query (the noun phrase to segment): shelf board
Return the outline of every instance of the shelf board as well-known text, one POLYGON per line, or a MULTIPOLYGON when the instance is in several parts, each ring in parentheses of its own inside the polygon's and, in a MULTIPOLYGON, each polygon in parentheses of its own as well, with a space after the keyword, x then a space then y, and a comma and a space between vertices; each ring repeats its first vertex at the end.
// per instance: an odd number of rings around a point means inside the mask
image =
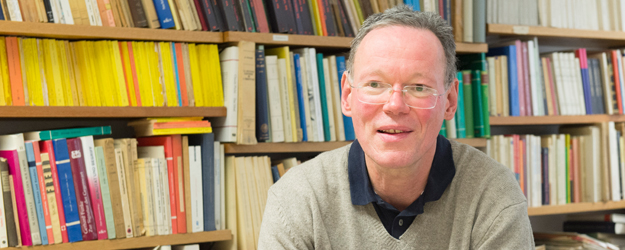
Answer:
MULTIPOLYGON (((309 142, 287 143, 259 143, 255 145, 249 145, 225 144, 225 154, 242 154, 265 153, 295 153, 320 152, 329 151, 352 143, 352 141, 344 141, 340 142, 309 142)), ((454 139, 454 140, 476 147, 486 147, 486 139, 480 138, 474 138, 472 139, 454 139)))
POLYGON ((191 116, 214 117, 221 117, 226 116, 226 107, 61 107, 45 106, 41 107, 31 106, 0 106, 0 118, 132 118, 155 117, 184 117, 191 116))
POLYGON ((573 124, 589 124, 605 122, 610 121, 625 121, 625 117, 618 115, 576 115, 574 116, 530 116, 508 117, 490 117, 490 125, 493 126, 522 125, 550 125, 573 124))
POLYGON ((587 212, 600 211, 621 209, 625 209, 625 200, 621 201, 615 201, 591 203, 590 202, 584 203, 578 203, 562 205, 557 205, 551 206, 551 205, 539 207, 532 207, 528 208, 528 215, 531 216, 547 215, 576 213, 587 212))
POLYGON ((114 249, 129 249, 155 247, 161 245, 173 245, 190 244, 231 240, 232 236, 230 230, 221 230, 217 231, 201 232, 196 233, 178 234, 158 236, 148 236, 133 238, 106 240, 85 241, 42 246, 22 247, 17 247, 5 248, 8 249, 30 249, 35 250, 39 249, 52 250, 72 250, 95 249, 101 250, 114 249))
POLYGON ((588 30, 572 29, 556 28, 537 26, 512 25, 500 24, 487 24, 487 31, 489 34, 508 35, 534 36, 541 37, 550 37, 583 39, 606 40, 620 40, 625 41, 625 33, 620 31, 608 31, 588 30))
POLYGON ((0 21, 0 35, 15 36, 40 37, 73 40, 82 39, 99 39, 125 40, 158 41, 189 42, 202 43, 219 43, 223 42, 223 36, 221 32, 191 31, 187 31, 164 29, 113 27, 92 26, 43 23, 24 22, 0 21))
POLYGON ((467 43, 457 42, 456 45, 456 53, 458 54, 479 53, 487 53, 488 51, 488 44, 484 43, 467 43))

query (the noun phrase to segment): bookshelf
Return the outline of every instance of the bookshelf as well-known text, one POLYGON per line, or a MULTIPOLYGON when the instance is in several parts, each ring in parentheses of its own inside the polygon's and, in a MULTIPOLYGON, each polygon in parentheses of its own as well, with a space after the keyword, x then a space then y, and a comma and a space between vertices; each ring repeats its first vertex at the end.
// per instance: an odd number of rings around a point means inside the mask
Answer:
POLYGON ((222 33, 218 32, 204 32, 158 29, 136 28, 106 27, 98 26, 72 25, 44 23, 0 21, 0 35, 13 36, 19 36, 76 40, 79 39, 91 39, 126 40, 149 41, 195 42, 198 43, 223 43, 223 38, 222 33))
MULTIPOLYGON (((230 143, 225 145, 225 154, 240 154, 273 153, 293 153, 316 152, 322 152, 332 150, 350 144, 352 141, 344 141, 340 142, 310 142, 288 143, 259 143, 256 145, 239 145, 230 143)), ((486 138, 473 138, 471 139, 452 139, 475 147, 486 147, 486 138)))
POLYGON ((531 36, 544 37, 567 38, 602 40, 618 40, 625 41, 625 33, 618 31, 609 31, 587 30, 556 28, 537 26, 511 25, 503 24, 487 24, 487 32, 491 35, 514 35, 531 36))
POLYGON ((528 208, 528 212, 529 216, 553 215, 562 214, 579 213, 586 212, 605 211, 610 210, 625 209, 625 201, 608 201, 610 202, 584 203, 575 203, 563 205, 553 205, 538 207, 532 207, 528 208))
POLYGON ((56 244, 54 245, 22 247, 11 247, 5 249, 29 249, 36 250, 40 249, 51 250, 72 250, 95 249, 101 250, 146 248, 150 248, 162 245, 172 245, 191 244, 209 242, 223 241, 232 239, 232 235, 230 230, 218 230, 220 231, 215 231, 192 233, 157 236, 146 236, 142 237, 108 240, 80 241, 82 242, 56 244))
POLYGON ((2 106, 0 109, 0 117, 3 118, 131 118, 154 117, 182 117, 191 116, 214 117, 219 117, 226 116, 226 107, 80 107, 34 106, 2 106))
POLYGON ((590 124, 606 122, 611 121, 625 121, 625 116, 617 115, 583 115, 561 116, 536 116, 500 117, 490 116, 490 126, 525 125, 552 125, 575 124, 590 124))

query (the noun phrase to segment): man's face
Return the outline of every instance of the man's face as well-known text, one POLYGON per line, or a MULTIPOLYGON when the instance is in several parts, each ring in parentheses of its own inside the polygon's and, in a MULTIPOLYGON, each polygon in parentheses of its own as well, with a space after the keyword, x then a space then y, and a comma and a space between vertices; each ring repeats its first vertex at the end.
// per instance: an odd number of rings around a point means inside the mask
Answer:
POLYGON ((357 99, 358 90, 350 88, 346 73, 342 79, 342 109, 344 114, 353 118, 355 133, 365 153, 367 165, 372 164, 387 168, 399 168, 415 166, 426 152, 435 151, 436 139, 444 119, 452 119, 455 112, 457 103, 457 81, 453 82, 448 92, 444 89, 445 71, 445 60, 443 48, 437 37, 431 31, 400 26, 391 26, 375 29, 365 36, 358 49, 353 64, 352 85, 365 82, 376 81, 392 84, 394 91, 387 104, 369 104, 361 102, 357 99), (402 90, 404 86, 416 84, 423 85, 437 90, 440 95, 433 109, 418 109, 407 106, 404 102, 402 90))

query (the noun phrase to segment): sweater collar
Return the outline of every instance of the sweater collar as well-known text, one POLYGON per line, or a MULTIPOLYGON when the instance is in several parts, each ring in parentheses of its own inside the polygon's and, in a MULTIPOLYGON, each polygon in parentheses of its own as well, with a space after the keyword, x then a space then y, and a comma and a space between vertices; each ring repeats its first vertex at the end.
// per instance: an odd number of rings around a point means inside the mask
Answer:
MULTIPOLYGON (((408 213, 416 215, 423 213, 423 207, 426 202, 435 201, 440 198, 455 176, 455 165, 453 159, 451 144, 445 137, 438 135, 436 149, 426 186, 422 195, 416 200, 406 209, 408 213)), ((373 202, 380 203, 381 199, 373 190, 367 170, 365 160, 365 155, 358 141, 359 140, 355 140, 350 149, 348 159, 348 172, 352 205, 366 205, 373 202)))

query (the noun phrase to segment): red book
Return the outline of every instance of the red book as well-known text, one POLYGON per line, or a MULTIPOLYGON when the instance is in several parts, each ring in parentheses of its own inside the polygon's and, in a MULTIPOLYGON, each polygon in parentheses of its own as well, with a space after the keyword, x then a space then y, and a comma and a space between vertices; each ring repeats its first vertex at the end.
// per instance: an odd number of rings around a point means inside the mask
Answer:
POLYGON ((572 195, 573 193, 573 203, 577 203, 581 202, 581 188, 580 163, 579 138, 575 138, 571 137, 571 148, 572 146, 571 152, 573 160, 572 169, 572 175, 573 187, 572 185, 573 190, 572 195))
MULTIPOLYGON (((621 86, 623 77, 619 75, 619 69, 618 58, 619 54, 618 50, 612 50, 611 57, 613 68, 614 74, 613 72, 614 77, 615 89, 616 91, 617 103, 619 114, 623 114, 622 103, 622 95, 620 86, 621 86)), ((608 98, 610 97, 605 97, 608 98)))
POLYGON ((252 5, 252 8, 256 17, 258 31, 262 33, 268 33, 270 32, 265 10, 262 0, 250 0, 250 5, 252 5))
MULTIPOLYGON (((142 137, 137 139, 138 146, 164 146, 165 155, 167 162, 167 168, 169 185, 170 205, 171 216, 172 234, 175 234, 179 233, 178 227, 179 223, 177 218, 181 218, 182 221, 185 217, 178 217, 178 211, 180 207, 178 194, 179 194, 178 172, 176 166, 174 163, 173 144, 173 140, 171 136, 160 136, 158 137, 142 137)), ((184 229, 186 230, 186 226, 184 229)))
POLYGON ((24 246, 29 246, 33 245, 31 233, 30 229, 26 202, 25 198, 24 185, 31 185, 28 183, 24 183, 22 179, 22 172, 20 168, 19 156, 17 150, 0 150, 0 156, 6 159, 9 166, 9 172, 13 179, 16 204, 17 217, 19 221, 15 222, 19 229, 19 234, 17 234, 21 236, 21 244, 24 246))
POLYGON ((82 144, 80 138, 67 139, 68 150, 70 157, 70 162, 77 201, 82 234, 84 241, 93 240, 97 240, 98 238, 95 219, 92 208, 87 174, 82 149, 82 144))
POLYGON ((6 47, 10 80, 11 90, 12 106, 25 106, 25 98, 22 77, 22 73, 18 40, 16 37, 6 37, 6 47))
POLYGON ((177 180, 178 197, 177 202, 178 206, 177 213, 177 218, 182 218, 178 220, 178 233, 186 233, 186 213, 184 203, 185 205, 184 180, 183 166, 182 149, 182 139, 181 135, 171 135, 173 146, 172 152, 173 154, 174 164, 176 171, 174 175, 177 180))
POLYGON ((61 191, 59 184, 59 180, 54 152, 52 143, 51 139, 47 141, 39 141, 40 153, 48 153, 50 164, 51 171, 57 204, 57 207, 60 225, 63 243, 69 242, 68 239, 66 227, 66 223, 64 211, 63 202, 61 191))
POLYGON ((199 17, 201 26, 203 31, 207 31, 209 30, 208 23, 206 19, 202 10, 202 7, 200 3, 200 0, 194 0, 194 4, 195 4, 198 16, 199 17))
POLYGON ((189 106, 187 91, 185 75, 184 69, 182 45, 181 43, 175 43, 175 51, 176 59, 175 57, 178 72, 177 76, 179 80, 180 94, 181 94, 182 106, 189 106))
POLYGON ((319 10, 320 21, 322 28, 323 36, 328 36, 328 34, 326 24, 326 18, 325 13, 323 7, 323 0, 309 0, 312 1, 317 1, 317 5, 319 10))
POLYGON ((522 49, 523 71, 524 83, 523 81, 524 88, 523 86, 525 101, 525 112, 526 116, 533 116, 532 101, 531 88, 529 68, 528 42, 522 42, 522 49))

